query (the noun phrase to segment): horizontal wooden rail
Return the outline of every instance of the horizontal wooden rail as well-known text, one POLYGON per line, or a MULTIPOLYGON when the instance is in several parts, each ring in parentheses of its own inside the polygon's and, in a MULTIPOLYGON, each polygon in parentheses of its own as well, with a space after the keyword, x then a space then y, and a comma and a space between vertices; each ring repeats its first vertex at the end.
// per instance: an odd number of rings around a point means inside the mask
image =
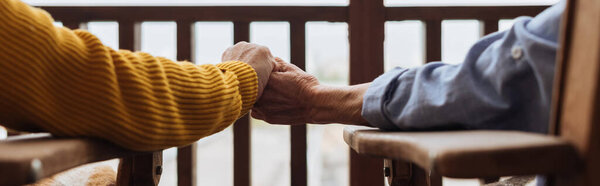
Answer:
POLYGON ((478 19, 482 20, 493 19, 509 19, 521 16, 534 16, 548 7, 549 6, 462 6, 458 7, 385 7, 386 16, 386 20, 390 21, 409 20, 435 20, 458 19, 478 19))
POLYGON ((43 7, 43 9, 49 12, 56 20, 76 20, 81 22, 103 20, 123 20, 146 21, 173 21, 183 19, 201 21, 287 21, 292 20, 315 21, 326 21, 343 22, 347 21, 347 8, 343 7, 310 7, 257 6, 246 7, 242 6, 220 7, 215 7, 43 7))
MULTIPOLYGON (((76 20, 80 22, 106 20, 162 21, 172 21, 184 18, 189 20, 204 21, 289 21, 293 20, 310 21, 321 21, 344 22, 348 22, 348 7, 306 6, 244 6, 190 7, 124 7, 120 6, 110 7, 57 7, 51 6, 42 8, 49 12, 58 20, 76 20)), ((394 20, 433 20, 456 19, 505 19, 521 16, 534 16, 549 6, 463 6, 459 7, 385 7, 385 19, 389 21, 394 20)))

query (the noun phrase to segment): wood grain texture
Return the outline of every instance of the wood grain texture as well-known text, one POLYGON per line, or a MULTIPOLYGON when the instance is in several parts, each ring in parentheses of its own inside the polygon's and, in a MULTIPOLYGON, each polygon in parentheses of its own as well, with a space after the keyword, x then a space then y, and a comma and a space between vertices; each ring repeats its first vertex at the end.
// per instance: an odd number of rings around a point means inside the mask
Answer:
POLYGON ((553 120, 557 126, 554 131, 559 134, 562 138, 571 142, 575 145, 585 163, 585 167, 572 176, 557 175, 559 185, 598 185, 597 175, 600 175, 600 75, 600 2, 595 0, 570 0, 568 6, 566 20, 568 24, 564 24, 562 41, 563 45, 560 49, 557 65, 561 72, 556 76, 559 83, 555 84, 559 93, 554 100, 556 109, 553 120))
POLYGON ((88 163, 123 157, 130 157, 136 155, 144 154, 144 153, 127 150, 105 141, 89 139, 55 138, 46 133, 38 133, 16 136, 12 136, 5 140, 0 141, 0 174, 9 176, 0 176, 0 185, 22 185, 28 183, 32 183, 38 180, 71 168, 88 163))
POLYGON ((569 142, 552 136, 514 131, 462 131, 440 132, 381 132, 377 130, 347 127, 344 132, 344 139, 354 150, 361 154, 412 162, 427 171, 432 171, 444 176, 459 178, 473 178, 516 175, 563 173, 575 170, 579 167, 576 151, 569 142))

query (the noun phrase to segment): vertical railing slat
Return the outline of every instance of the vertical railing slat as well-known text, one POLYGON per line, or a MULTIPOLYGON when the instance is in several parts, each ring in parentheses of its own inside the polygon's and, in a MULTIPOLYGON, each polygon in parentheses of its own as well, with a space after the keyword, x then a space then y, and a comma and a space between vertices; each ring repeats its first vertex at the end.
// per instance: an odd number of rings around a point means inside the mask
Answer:
MULTIPOLYGON (((183 147, 178 148, 177 152, 177 180, 178 186, 196 186, 196 145, 194 142, 193 144, 183 147)), ((177 61, 191 61, 192 56, 193 28, 193 21, 181 20, 176 22, 177 24, 177 61)))
POLYGON ((426 20, 425 23, 425 29, 426 36, 425 34, 426 45, 425 43, 426 49, 426 62, 439 61, 441 60, 441 53, 442 55, 441 48, 442 44, 441 31, 441 25, 442 21, 440 20, 426 20))
MULTIPOLYGON (((162 174, 162 151, 158 151, 151 153, 146 153, 131 157, 120 158, 119 167, 119 181, 118 185, 150 185, 157 184, 160 180, 160 174, 162 174)), ((133 21, 119 21, 119 48, 130 50, 139 50, 140 48, 141 39, 140 24, 133 21)), ((78 25, 85 28, 85 25, 81 24, 76 24, 78 25)), ((72 25, 76 23, 67 23, 67 25, 72 25)), ((62 25, 65 25, 64 21, 62 25)))
MULTIPOLYGON (((250 116, 246 115, 235 122, 233 129, 234 137, 233 135, 234 145, 234 186, 251 186, 251 143, 250 122, 249 117, 250 116)), ((234 22, 234 42, 249 41, 250 33, 249 22, 234 22)))
MULTIPOLYGON (((356 84, 370 82, 378 76, 383 73, 383 56, 385 12, 385 8, 383 4, 383 0, 350 0, 349 11, 349 24, 350 56, 350 84, 356 84)), ((350 186, 384 186, 383 171, 383 159, 358 155, 354 150, 350 150, 350 186)))
MULTIPOLYGON (((306 125, 294 125, 290 127, 291 131, 291 186, 307 186, 307 138, 306 134, 307 130, 306 125)), ((305 21, 290 21, 290 28, 291 62, 305 71, 305 21)))
POLYGON ((82 22, 78 21, 62 21, 63 26, 68 28, 71 29, 80 29, 82 26, 82 22))
POLYGON ((119 48, 121 49, 132 50, 132 51, 141 49, 140 45, 141 41, 141 24, 130 20, 120 20, 119 22, 118 20, 119 26, 119 48))
POLYGON ((490 19, 488 20, 484 20, 482 21, 483 27, 483 35, 487 35, 495 32, 498 31, 498 24, 499 20, 497 19, 490 19))

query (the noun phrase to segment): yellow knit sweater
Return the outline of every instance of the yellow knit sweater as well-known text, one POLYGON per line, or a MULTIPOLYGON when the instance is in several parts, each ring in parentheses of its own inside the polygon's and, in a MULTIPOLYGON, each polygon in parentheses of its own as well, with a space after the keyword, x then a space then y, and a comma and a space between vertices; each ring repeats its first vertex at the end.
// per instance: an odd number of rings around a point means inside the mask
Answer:
POLYGON ((40 130, 47 131, 59 136, 86 136, 102 138, 129 149, 145 151, 185 145, 224 129, 249 110, 255 102, 257 93, 257 77, 251 66, 241 62, 227 62, 216 65, 197 65, 187 62, 177 62, 143 53, 122 50, 116 51, 102 44, 98 38, 83 30, 72 30, 53 26, 53 20, 45 11, 31 7, 17 0, 0 0, 0 124, 16 130, 40 130))

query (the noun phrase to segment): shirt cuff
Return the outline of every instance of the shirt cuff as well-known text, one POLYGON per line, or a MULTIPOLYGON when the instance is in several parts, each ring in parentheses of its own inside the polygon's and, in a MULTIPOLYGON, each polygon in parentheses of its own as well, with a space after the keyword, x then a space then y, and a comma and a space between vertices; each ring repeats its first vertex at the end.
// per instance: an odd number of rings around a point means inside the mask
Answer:
POLYGON ((397 85, 397 78, 409 69, 401 68, 396 68, 386 73, 385 73, 377 78, 371 83, 364 96, 363 101, 362 116, 373 126, 381 129, 388 130, 397 130, 398 128, 386 115, 386 111, 385 107, 390 98, 390 93, 397 85))
POLYGON ((249 65, 243 62, 237 61, 229 61, 225 62, 215 65, 221 70, 233 72, 237 77, 239 84, 239 91, 241 95, 242 99, 242 108, 240 116, 246 114, 252 107, 256 101, 258 92, 258 80, 257 75, 253 68, 249 65))

